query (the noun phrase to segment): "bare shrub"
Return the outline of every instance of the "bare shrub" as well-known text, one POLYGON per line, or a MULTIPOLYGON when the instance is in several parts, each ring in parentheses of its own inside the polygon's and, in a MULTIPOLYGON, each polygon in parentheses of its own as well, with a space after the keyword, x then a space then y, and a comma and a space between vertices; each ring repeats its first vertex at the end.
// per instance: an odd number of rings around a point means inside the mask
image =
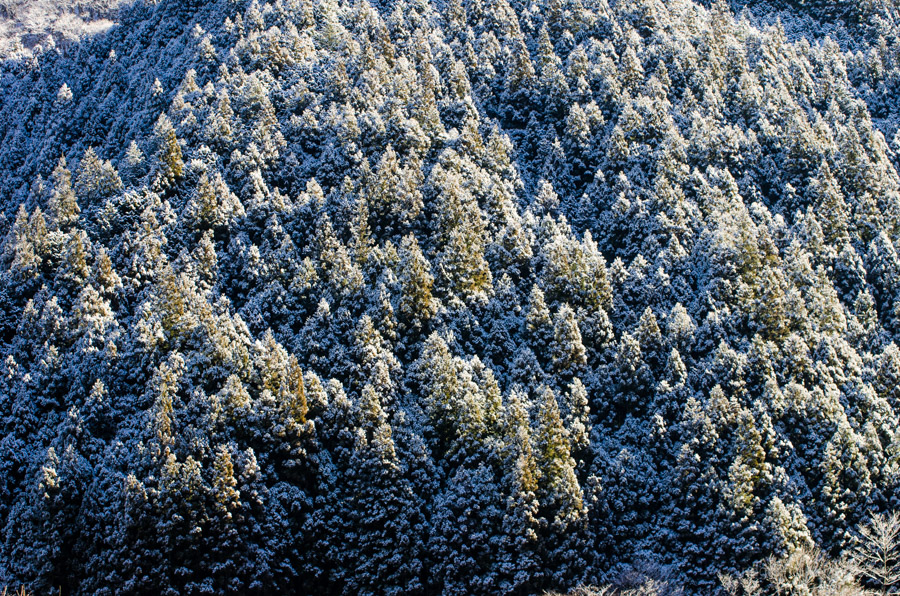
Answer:
POLYGON ((886 593, 896 593, 900 580, 900 513, 894 512, 888 514, 875 514, 870 521, 859 529, 855 545, 851 551, 850 560, 854 572, 868 583, 886 593))
POLYGON ((766 595, 789 596, 867 596, 873 594, 858 583, 854 567, 846 560, 831 560, 816 548, 800 548, 783 557, 770 557, 759 570, 752 569, 738 576, 720 575, 720 582, 724 592, 730 596, 761 596, 766 595))

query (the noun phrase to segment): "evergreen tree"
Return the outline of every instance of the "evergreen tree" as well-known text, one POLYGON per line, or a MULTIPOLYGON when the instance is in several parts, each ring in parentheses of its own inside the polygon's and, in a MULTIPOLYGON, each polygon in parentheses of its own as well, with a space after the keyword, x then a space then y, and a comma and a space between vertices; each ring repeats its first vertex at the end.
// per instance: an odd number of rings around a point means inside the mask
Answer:
POLYGON ((61 158, 53 172, 53 188, 48 203, 48 209, 52 221, 52 225, 59 229, 65 229, 75 223, 80 212, 75 193, 72 186, 71 173, 67 168, 65 159, 61 158))
POLYGON ((184 174, 184 164, 182 150, 174 128, 170 120, 165 114, 161 114, 154 128, 154 133, 158 149, 156 154, 158 171, 158 183, 163 186, 171 185, 184 174))
POLYGON ((102 161, 90 146, 79 163, 79 169, 75 184, 75 190, 78 196, 89 201, 98 201, 110 197, 123 189, 123 185, 118 173, 108 160, 102 161))
POLYGON ((436 311, 436 302, 432 295, 433 281, 429 264, 422 254, 416 239, 411 233, 403 237, 400 249, 399 279, 401 290, 399 309, 400 314, 417 325, 433 316, 436 311))

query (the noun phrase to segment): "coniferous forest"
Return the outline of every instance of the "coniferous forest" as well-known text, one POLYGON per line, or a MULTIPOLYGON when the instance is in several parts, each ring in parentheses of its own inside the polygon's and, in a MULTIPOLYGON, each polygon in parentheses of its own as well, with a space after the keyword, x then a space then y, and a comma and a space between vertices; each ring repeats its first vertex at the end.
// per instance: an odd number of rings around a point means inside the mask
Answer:
POLYGON ((115 27, 67 46, 11 54, 0 68, 0 584, 41 594, 366 594, 376 595, 635 594, 885 594, 900 583, 900 455, 900 3, 888 0, 140 0, 119 10, 115 27))

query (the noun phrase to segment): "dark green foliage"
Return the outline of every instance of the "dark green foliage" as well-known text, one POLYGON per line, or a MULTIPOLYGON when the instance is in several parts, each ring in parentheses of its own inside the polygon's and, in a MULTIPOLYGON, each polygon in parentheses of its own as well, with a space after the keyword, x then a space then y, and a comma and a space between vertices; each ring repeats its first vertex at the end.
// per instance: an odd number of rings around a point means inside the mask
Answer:
POLYGON ((0 80, 0 366, 0 583, 66 593, 530 594, 612 582, 620 589, 713 593, 722 573, 752 581, 762 560, 781 578, 814 567, 824 587, 840 580, 815 549, 835 556, 855 545, 852 530, 873 514, 897 507, 900 406, 900 211, 896 7, 877 3, 783 2, 784 15, 840 18, 843 49, 810 20, 768 26, 762 17, 737 17, 725 2, 601 0, 399 2, 219 1, 138 3, 122 12, 120 26, 78 45, 3 64, 0 80))

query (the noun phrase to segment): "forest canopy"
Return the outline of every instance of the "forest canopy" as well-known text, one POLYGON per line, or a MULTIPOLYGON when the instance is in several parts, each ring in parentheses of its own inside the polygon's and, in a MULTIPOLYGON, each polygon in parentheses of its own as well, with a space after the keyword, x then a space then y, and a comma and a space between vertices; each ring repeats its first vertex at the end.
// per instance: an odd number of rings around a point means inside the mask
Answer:
POLYGON ((0 69, 0 584, 62 594, 537 594, 590 585, 655 585, 659 594, 775 593, 775 581, 801 568, 831 595, 850 585, 887 589, 885 577, 823 560, 859 561, 860 546, 900 507, 900 11, 892 1, 496 0, 146 0, 119 9, 117 26, 74 44, 13 56, 0 69))

